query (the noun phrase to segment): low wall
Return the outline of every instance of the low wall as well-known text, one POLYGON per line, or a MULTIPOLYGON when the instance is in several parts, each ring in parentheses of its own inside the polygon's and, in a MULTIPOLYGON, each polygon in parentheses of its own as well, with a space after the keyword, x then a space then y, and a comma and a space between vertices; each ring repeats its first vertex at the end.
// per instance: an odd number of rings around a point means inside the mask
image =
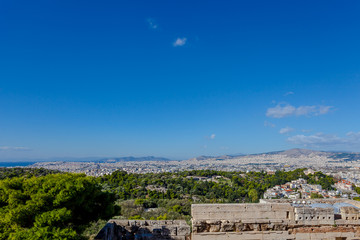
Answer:
MULTIPOLYGON (((292 240, 360 240, 360 214, 359 209, 352 206, 343 206, 335 211, 333 207, 326 206, 314 208, 309 205, 315 203, 327 203, 332 204, 340 202, 349 203, 357 207, 360 207, 360 202, 344 199, 312 199, 303 204, 291 204, 293 200, 272 200, 257 204, 194 204, 191 206, 192 220, 192 227, 191 240, 292 240)), ((182 240, 190 240, 190 226, 185 221, 179 220, 164 220, 160 221, 150 220, 110 220, 95 239, 100 240, 161 240, 165 239, 182 240)))
MULTIPOLYGON (((192 240, 242 240, 288 240, 292 239, 301 240, 360 240, 360 221, 357 217, 358 211, 351 207, 341 208, 342 215, 347 216, 349 220, 343 219, 335 220, 334 208, 312 208, 308 206, 298 207, 291 206, 289 202, 284 201, 279 203, 241 204, 196 204, 192 205, 192 240)), ((340 201, 331 201, 335 203, 340 201)))
POLYGON ((132 239, 141 240, 160 240, 164 239, 171 240, 186 240, 190 238, 190 227, 185 221, 181 220, 110 220, 106 225, 99 233, 95 238, 95 240, 134 240, 132 239))
POLYGON ((257 220, 266 221, 270 220, 277 221, 275 220, 281 221, 289 219, 294 219, 294 211, 292 206, 288 203, 281 203, 267 204, 256 203, 252 204, 193 204, 191 210, 192 218, 196 220, 214 220, 225 219, 230 221, 234 220, 239 221, 252 221, 257 220))

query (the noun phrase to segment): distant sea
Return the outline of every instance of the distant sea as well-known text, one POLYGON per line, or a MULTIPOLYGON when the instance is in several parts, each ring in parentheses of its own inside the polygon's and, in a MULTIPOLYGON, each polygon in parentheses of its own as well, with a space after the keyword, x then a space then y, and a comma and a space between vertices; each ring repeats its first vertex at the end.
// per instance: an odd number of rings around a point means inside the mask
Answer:
POLYGON ((0 162, 0 167, 23 167, 31 165, 37 163, 35 162, 0 162))

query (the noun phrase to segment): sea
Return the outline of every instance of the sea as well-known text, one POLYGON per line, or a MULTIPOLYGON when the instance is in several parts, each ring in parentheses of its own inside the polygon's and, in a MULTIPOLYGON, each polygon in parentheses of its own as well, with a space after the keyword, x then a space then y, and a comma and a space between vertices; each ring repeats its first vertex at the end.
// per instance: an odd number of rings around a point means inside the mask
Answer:
POLYGON ((1 162, 0 160, 0 167, 24 167, 37 163, 35 162, 1 162))

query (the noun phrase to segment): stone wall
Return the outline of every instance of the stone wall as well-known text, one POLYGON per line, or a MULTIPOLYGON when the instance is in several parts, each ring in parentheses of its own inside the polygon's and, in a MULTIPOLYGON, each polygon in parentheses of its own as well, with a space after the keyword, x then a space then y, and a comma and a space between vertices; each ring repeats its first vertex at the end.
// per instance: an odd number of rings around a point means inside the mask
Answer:
POLYGON ((190 227, 185 221, 181 220, 110 220, 106 225, 99 233, 95 238, 95 240, 156 240, 186 240, 190 238, 190 227))
POLYGON ((335 217, 334 210, 333 208, 320 208, 300 207, 296 207, 294 208, 295 216, 295 221, 298 221, 298 223, 313 225, 314 224, 319 225, 323 225, 327 224, 329 225, 334 224, 335 217))
POLYGON ((198 220, 219 220, 219 219, 248 221, 257 220, 284 220, 294 219, 294 211, 292 206, 288 203, 282 204, 284 203, 264 204, 255 203, 253 204, 192 204, 192 218, 198 220))
POLYGON ((309 206, 292 206, 289 202, 283 201, 279 203, 241 204, 196 204, 192 205, 192 240, 209 240, 254 239, 271 240, 271 239, 284 240, 294 239, 307 240, 311 239, 318 240, 360 240, 360 229, 359 210, 353 207, 340 207, 340 219, 335 219, 334 208, 312 208, 309 206))
MULTIPOLYGON (((302 205, 297 203, 293 204, 293 200, 267 200, 257 204, 193 204, 191 209, 192 213, 192 227, 191 240, 276 240, 360 240, 360 216, 359 209, 354 207, 360 207, 360 202, 344 199, 312 199, 307 201, 302 205), (333 207, 327 207, 339 202, 352 204, 353 206, 345 206, 343 205, 335 212, 333 207), (311 203, 326 203, 330 205, 315 208, 311 207, 311 203)), ((176 221, 164 220, 160 221, 144 220, 110 220, 95 239, 98 240, 153 240, 157 239, 190 240, 190 226, 184 221, 176 221)))

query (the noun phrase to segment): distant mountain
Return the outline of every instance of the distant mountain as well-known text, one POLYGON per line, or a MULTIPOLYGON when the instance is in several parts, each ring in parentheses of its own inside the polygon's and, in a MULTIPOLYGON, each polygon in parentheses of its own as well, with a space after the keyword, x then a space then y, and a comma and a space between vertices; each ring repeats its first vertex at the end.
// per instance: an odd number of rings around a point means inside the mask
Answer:
POLYGON ((214 158, 214 156, 207 156, 201 155, 203 156, 199 156, 194 158, 188 159, 190 160, 194 160, 198 161, 210 159, 214 158))
MULTIPOLYGON (((305 157, 308 157, 316 159, 318 157, 323 157, 328 158, 331 162, 348 161, 360 161, 360 153, 353 152, 337 151, 324 151, 305 149, 295 148, 293 149, 261 153, 251 154, 237 154, 214 156, 200 156, 186 160, 187 161, 204 161, 208 160, 215 161, 224 161, 234 159, 240 159, 246 157, 250 157, 255 158, 259 156, 259 158, 267 158, 272 159, 280 156, 284 156, 287 158, 297 159, 301 159, 305 157)), ((151 156, 139 157, 128 156, 126 157, 85 157, 81 158, 67 157, 61 157, 42 159, 18 159, 4 160, 0 162, 96 162, 100 163, 109 162, 107 163, 116 162, 135 162, 156 161, 160 161, 164 162, 173 160, 167 158, 151 156)))
POLYGON ((288 157, 294 157, 294 158, 302 156, 318 155, 319 156, 329 156, 328 152, 305 149, 293 148, 295 149, 291 149, 283 151, 277 152, 277 154, 284 155, 288 157))
POLYGON ((294 158, 304 156, 323 156, 334 159, 341 159, 344 161, 349 161, 360 160, 360 153, 350 152, 344 152, 338 151, 340 152, 324 151, 320 151, 305 149, 301 149, 295 148, 297 149, 292 149, 279 152, 278 153, 278 154, 285 155, 288 157, 292 157, 294 158))
POLYGON ((188 160, 195 160, 199 161, 204 160, 216 160, 235 159, 240 157, 249 156, 254 156, 252 157, 260 156, 264 156, 268 155, 269 156, 280 155, 285 156, 290 158, 311 157, 322 156, 330 158, 335 160, 340 159, 344 161, 355 161, 360 160, 360 153, 335 151, 324 151, 305 149, 295 148, 293 149, 261 153, 251 154, 228 155, 218 156, 201 156, 194 158, 188 160))

